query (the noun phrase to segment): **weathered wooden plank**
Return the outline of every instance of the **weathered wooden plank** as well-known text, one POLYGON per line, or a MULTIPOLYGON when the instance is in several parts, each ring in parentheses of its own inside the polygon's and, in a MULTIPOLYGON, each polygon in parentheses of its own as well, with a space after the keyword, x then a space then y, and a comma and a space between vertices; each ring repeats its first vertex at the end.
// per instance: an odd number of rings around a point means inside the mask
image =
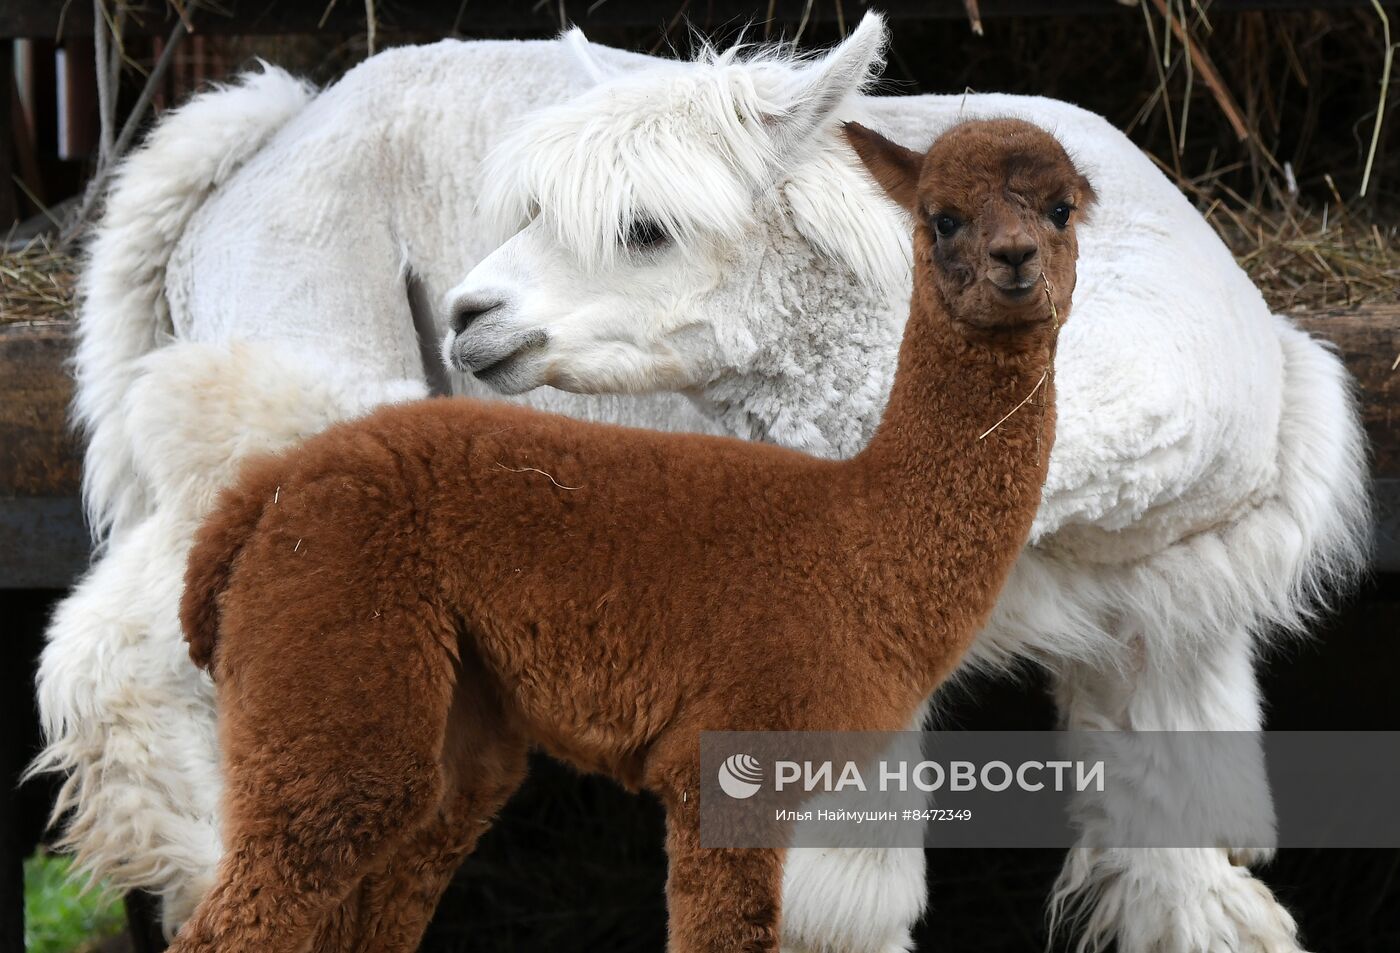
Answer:
POLYGON ((0 588, 43 588, 68 586, 87 564, 89 541, 77 497, 79 464, 76 444, 66 424, 73 386, 65 364, 72 347, 71 325, 0 325, 0 588))
MULTIPOLYGON (((0 496, 62 496, 76 490, 78 473, 76 450, 64 423, 72 385, 65 365, 71 346, 71 326, 64 323, 37 327, 22 325, 0 325, 0 496)), ((1294 315, 1293 319, 1304 329, 1335 344, 1356 380, 1365 424, 1372 443, 1375 476, 1400 479, 1400 367, 1393 366, 1400 355, 1400 304, 1367 306, 1294 315)))
MULTIPOLYGON (((598 26, 644 27, 665 25, 673 19, 679 4, 654 0, 565 0, 561 3, 463 3, 459 0, 418 0, 389 5, 379 11, 380 29, 432 34, 506 35, 545 34, 558 30, 561 22, 598 26)), ((324 0, 225 0, 217 10, 201 10, 194 19, 197 33, 263 35, 360 32, 365 27, 363 3, 328 3, 324 0)), ((0 11, 0 37, 44 37, 92 35, 92 5, 51 0, 6 0, 0 11)), ((770 11, 776 23, 829 22, 837 18, 835 3, 810 4, 809 0, 775 0, 769 7, 746 0, 709 0, 684 6, 687 19, 703 28, 761 20, 770 11)), ((1137 15, 1132 6, 1113 0, 979 0, 982 19, 1018 16, 1080 15, 1137 15)), ((885 0, 878 6, 895 21, 967 18, 962 0, 885 0)), ((1370 0, 1214 0, 1211 13, 1251 10, 1322 9, 1370 6, 1370 0)), ((129 19, 127 35, 165 35, 174 21, 163 0, 147 0, 146 11, 129 19)), ((841 0, 844 21, 852 24, 868 7, 860 0, 841 0)), ((1400 5, 1400 0, 1383 0, 1386 6, 1400 5)))
POLYGON ((1400 479, 1376 479, 1373 484, 1374 522, 1374 534, 1373 567, 1375 572, 1400 573, 1400 479))
POLYGON ((1377 477, 1400 478, 1400 365, 1400 308, 1399 304, 1315 312, 1292 316, 1298 325, 1314 335, 1332 342, 1338 349, 1356 380, 1362 415, 1373 453, 1373 471, 1377 477))
POLYGON ((0 589, 60 589, 69 587, 87 567, 89 561, 90 539, 77 496, 0 498, 0 589))
POLYGON ((0 497, 64 497, 73 495, 78 489, 79 467, 75 442, 67 426, 67 413, 72 393, 72 381, 65 364, 72 350, 72 330, 69 324, 26 325, 0 325, 0 497))
MULTIPOLYGON (((87 536, 76 497, 79 471, 77 448, 65 422, 73 385, 66 364, 72 345, 71 324, 31 325, 0 325, 0 588, 62 587, 68 585, 87 563, 87 536)), ((1400 368, 1391 367, 1400 355, 1400 308, 1399 304, 1294 315, 1299 326, 1335 344, 1356 380, 1365 423, 1372 445, 1377 504, 1377 569, 1400 572, 1400 368)))

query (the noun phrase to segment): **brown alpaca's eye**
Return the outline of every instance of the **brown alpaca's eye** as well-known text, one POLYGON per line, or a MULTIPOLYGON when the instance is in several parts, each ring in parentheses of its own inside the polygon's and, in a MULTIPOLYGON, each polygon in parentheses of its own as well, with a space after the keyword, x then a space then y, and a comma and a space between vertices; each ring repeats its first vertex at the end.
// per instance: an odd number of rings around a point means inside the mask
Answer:
POLYGON ((655 249, 666 245, 669 241, 669 237, 663 228, 653 220, 643 218, 634 220, 629 227, 625 239, 625 243, 629 249, 636 251, 643 251, 655 249))
POLYGON ((940 214, 934 218, 934 227, 938 237, 947 238, 953 235, 961 225, 953 216, 946 214, 940 214))
POLYGON ((1059 203, 1047 214, 1054 225, 1059 229, 1065 229, 1068 223, 1074 207, 1068 203, 1059 203))

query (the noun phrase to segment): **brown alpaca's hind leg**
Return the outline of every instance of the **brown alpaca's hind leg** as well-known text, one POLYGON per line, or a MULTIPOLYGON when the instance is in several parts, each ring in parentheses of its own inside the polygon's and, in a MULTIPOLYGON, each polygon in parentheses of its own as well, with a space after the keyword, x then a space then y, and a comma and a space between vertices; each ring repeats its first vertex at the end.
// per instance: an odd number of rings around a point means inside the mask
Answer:
POLYGON ((247 630, 236 627, 224 633, 221 650, 219 701, 226 779, 226 855, 216 884, 171 946, 172 953, 305 953, 323 922, 384 856, 440 811, 445 787, 441 757, 456 675, 450 653, 456 634, 417 613, 366 610, 354 626, 341 626, 332 639, 311 607, 280 602, 247 630))
POLYGON ((669 793, 664 798, 667 808, 667 850, 669 870, 667 888, 669 932, 668 953, 777 953, 779 939, 783 851, 776 849, 729 849, 701 848, 698 803, 698 782, 692 782, 669 793))
POLYGON ((418 948, 425 930, 453 874, 491 825, 493 818, 526 777, 528 745, 513 732, 493 699, 480 670, 469 656, 463 662, 444 748, 444 764, 448 789, 438 814, 404 840, 337 910, 312 949, 317 953, 408 953, 418 948))

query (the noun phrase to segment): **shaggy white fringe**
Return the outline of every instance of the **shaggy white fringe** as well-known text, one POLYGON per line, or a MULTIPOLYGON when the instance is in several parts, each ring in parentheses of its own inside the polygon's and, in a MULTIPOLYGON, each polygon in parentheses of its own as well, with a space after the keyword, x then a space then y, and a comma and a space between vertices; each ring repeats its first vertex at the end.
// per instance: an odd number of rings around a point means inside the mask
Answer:
MULTIPOLYGON (((658 224, 679 247, 693 252, 712 242, 735 239, 754 222, 755 195, 769 190, 781 166, 793 164, 792 149, 806 146, 813 133, 842 100, 870 84, 883 63, 885 29, 881 15, 868 12, 855 32, 819 67, 802 68, 803 59, 787 48, 736 46, 721 52, 706 46, 689 68, 664 78, 651 70, 631 80, 624 76, 562 104, 536 110, 506 136, 486 158, 479 211, 504 239, 538 215, 587 272, 614 264, 633 223, 645 220, 658 224)), ((823 230, 816 244, 826 250, 839 250, 860 273, 884 280, 899 256, 876 259, 871 251, 888 252, 889 231, 846 215, 823 230), (857 227, 858 234, 853 243, 837 225, 857 227)), ((878 194, 848 156, 826 162, 829 172, 849 168, 839 179, 866 209, 885 204, 858 200, 878 194)), ((565 36, 568 47, 596 80, 604 75, 578 30, 565 36)))
POLYGON ((1296 922, 1245 866, 1233 864, 1226 850, 1192 848, 1168 848, 1103 850, 1079 848, 1071 851, 1057 886, 1051 926, 1074 924, 1081 932, 1075 953, 1096 953, 1114 946, 1122 953, 1299 953, 1296 922), (1068 906, 1061 901, 1067 893, 1079 901, 1068 906))
POLYGON ((172 328, 165 293, 166 269, 181 234, 206 197, 309 101, 313 88, 282 70, 264 63, 262 73, 246 73, 238 82, 203 93, 162 119, 143 146, 122 163, 106 199, 105 214, 92 239, 79 287, 78 341, 74 364, 77 384, 74 417, 88 439, 83 471, 83 500, 92 532, 99 543, 149 511, 151 487, 135 479, 136 465, 119 406, 136 375, 135 362, 167 340, 172 328))

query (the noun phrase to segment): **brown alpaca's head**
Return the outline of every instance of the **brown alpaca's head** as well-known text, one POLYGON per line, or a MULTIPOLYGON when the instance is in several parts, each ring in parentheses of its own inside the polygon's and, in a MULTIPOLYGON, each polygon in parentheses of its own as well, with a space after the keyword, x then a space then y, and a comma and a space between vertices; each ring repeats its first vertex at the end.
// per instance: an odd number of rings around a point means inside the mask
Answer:
POLYGON ((977 328, 1003 330, 1025 328, 1067 316, 1076 276, 1077 241, 1074 228, 1095 200, 1094 191, 1055 137, 1031 123, 1013 119, 967 121, 948 130, 924 154, 905 148, 856 123, 845 124, 845 136, 874 178, 914 219, 915 296, 938 295, 954 321, 977 328))

